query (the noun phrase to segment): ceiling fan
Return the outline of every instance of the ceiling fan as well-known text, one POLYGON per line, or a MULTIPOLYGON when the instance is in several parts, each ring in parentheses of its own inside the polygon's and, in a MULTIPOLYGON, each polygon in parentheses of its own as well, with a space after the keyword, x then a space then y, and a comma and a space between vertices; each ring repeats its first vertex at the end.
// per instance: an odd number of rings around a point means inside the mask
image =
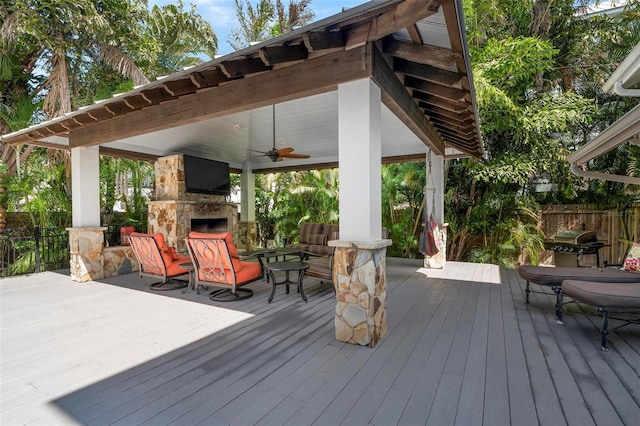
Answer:
POLYGON ((259 152, 266 156, 270 158, 272 162, 282 161, 282 159, 287 158, 298 158, 302 159, 311 157, 310 155, 304 154, 297 154, 293 153, 294 149, 290 147, 276 149, 275 145, 276 141, 275 122, 275 104, 273 105, 272 122, 272 130, 273 146, 271 150, 264 152, 262 151, 250 150, 255 152, 259 152))

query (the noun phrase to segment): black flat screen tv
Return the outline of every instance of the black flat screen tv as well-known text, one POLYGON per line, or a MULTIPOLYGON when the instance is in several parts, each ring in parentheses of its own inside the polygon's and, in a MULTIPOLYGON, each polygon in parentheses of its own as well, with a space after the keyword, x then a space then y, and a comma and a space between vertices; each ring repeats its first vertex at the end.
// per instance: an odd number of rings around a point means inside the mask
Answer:
POLYGON ((186 191, 190 193, 196 193, 222 195, 230 195, 231 191, 229 168, 229 164, 223 162, 191 156, 183 155, 186 191))

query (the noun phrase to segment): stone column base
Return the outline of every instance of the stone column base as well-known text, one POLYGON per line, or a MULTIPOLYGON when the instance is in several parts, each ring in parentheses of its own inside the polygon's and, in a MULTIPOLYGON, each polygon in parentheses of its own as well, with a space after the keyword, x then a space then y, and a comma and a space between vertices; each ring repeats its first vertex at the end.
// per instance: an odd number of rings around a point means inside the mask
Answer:
POLYGON ((240 221, 238 224, 238 248, 243 249, 247 251, 252 251, 256 249, 257 245, 257 222, 253 221, 240 221))
POLYGON ((70 274, 73 281, 81 282, 85 282, 104 278, 104 258, 103 253, 104 231, 108 228, 104 227, 96 227, 92 228, 67 228, 69 235, 70 259, 70 274))
POLYGON ((386 334, 386 249, 393 241, 386 239, 375 241, 331 241, 327 244, 335 248, 333 276, 337 301, 335 319, 336 339, 344 342, 374 347, 386 334))

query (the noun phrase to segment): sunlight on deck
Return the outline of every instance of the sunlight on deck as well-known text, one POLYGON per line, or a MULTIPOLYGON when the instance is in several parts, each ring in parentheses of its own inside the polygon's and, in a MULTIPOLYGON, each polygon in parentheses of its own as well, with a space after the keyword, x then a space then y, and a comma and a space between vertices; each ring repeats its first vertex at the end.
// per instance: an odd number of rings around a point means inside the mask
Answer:
MULTIPOLYGON (((61 411, 54 405, 44 403, 99 382, 175 351, 255 316, 254 314, 228 308, 203 304, 138 290, 146 290, 150 280, 138 278, 134 273, 119 280, 141 288, 135 289, 100 282, 74 283, 68 276, 51 272, 3 280, 0 284, 0 321, 2 325, 1 350, 2 403, 13 408, 2 411, 2 421, 20 419, 36 404, 45 411, 39 414, 47 419, 49 410, 61 411)), ((206 300, 206 291, 197 296, 206 300)))
POLYGON ((457 278, 458 280, 478 283, 497 284, 502 284, 500 276, 500 267, 496 265, 480 264, 474 264, 478 266, 474 268, 472 264, 460 262, 447 262, 444 269, 418 268, 416 272, 431 278, 447 278, 451 277, 452 269, 465 267, 467 270, 463 275, 457 278), (474 272, 481 267, 483 272, 480 276, 474 272))

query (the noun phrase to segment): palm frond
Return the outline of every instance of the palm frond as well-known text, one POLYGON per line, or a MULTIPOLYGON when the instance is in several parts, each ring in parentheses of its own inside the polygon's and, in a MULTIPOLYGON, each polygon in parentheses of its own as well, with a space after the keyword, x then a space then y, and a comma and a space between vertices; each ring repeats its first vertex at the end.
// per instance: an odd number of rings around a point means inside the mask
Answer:
POLYGON ((132 59, 119 49, 116 47, 105 43, 100 45, 100 54, 101 58, 105 63, 113 68, 126 77, 132 80, 135 85, 143 85, 149 83, 148 79, 140 68, 136 65, 132 59))

